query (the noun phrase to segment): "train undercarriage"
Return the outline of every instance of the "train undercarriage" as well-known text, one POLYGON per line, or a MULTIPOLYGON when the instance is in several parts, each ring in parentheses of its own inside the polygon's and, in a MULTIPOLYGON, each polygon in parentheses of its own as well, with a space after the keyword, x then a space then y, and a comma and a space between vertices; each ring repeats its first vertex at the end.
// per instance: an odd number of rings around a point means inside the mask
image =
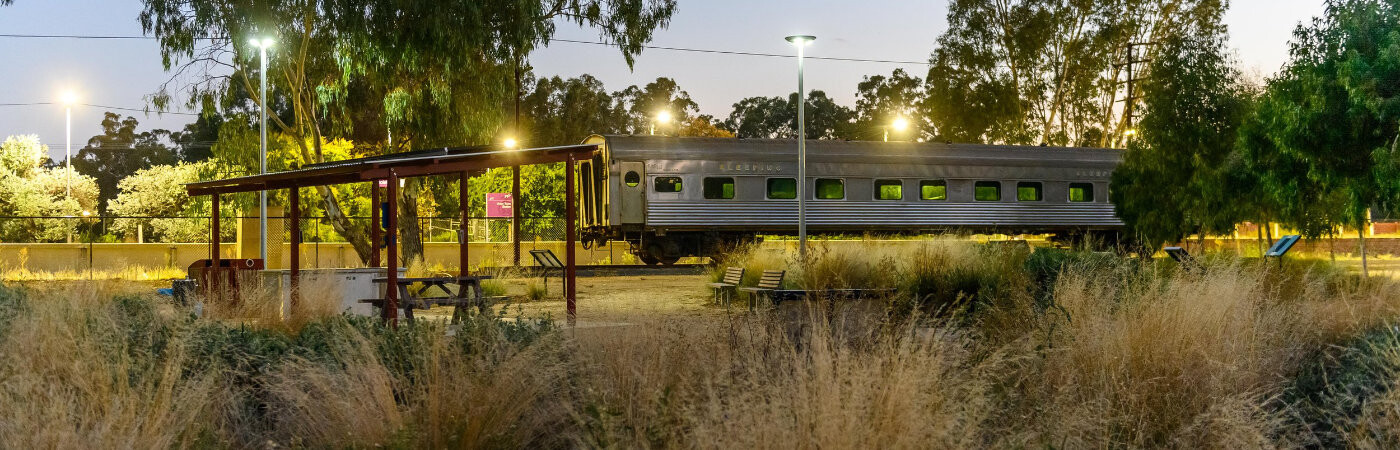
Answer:
MULTIPOLYGON (((670 265, 685 257, 713 257, 738 247, 760 242, 763 236, 792 235, 790 231, 761 232, 749 231, 671 231, 648 229, 621 230, 610 234, 584 232, 583 240, 590 245, 603 245, 612 240, 622 241, 628 244, 630 252, 646 265, 670 265)), ((1132 242, 1121 229, 1079 228, 1049 230, 1039 229, 962 229, 916 230, 814 230, 813 235, 828 235, 839 234, 850 235, 903 236, 927 234, 993 234, 1017 236, 1036 235, 1048 235, 1051 242, 1060 247, 1087 248, 1103 251, 1133 252, 1132 242)))

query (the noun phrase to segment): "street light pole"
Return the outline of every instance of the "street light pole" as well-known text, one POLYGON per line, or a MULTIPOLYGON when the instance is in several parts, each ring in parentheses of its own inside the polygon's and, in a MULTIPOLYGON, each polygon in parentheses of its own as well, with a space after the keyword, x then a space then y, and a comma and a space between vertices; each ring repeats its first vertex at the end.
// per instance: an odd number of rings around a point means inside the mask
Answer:
POLYGON ((806 262, 807 233, 805 217, 806 189, 807 180, 806 169, 805 126, 804 58, 804 50, 806 45, 815 40, 815 36, 803 35, 786 36, 787 41, 794 44, 798 50, 798 174, 798 180, 796 192, 798 199, 798 218, 799 260, 806 262))
MULTIPOLYGON (((260 174, 267 174, 267 110, 266 99, 267 85, 266 68, 267 50, 274 42, 269 38, 264 38, 260 40, 255 39, 250 42, 259 49, 260 77, 259 110, 260 126, 260 174)), ((259 193, 259 257, 267 265, 267 258, 268 246, 267 241, 268 231, 267 200, 267 191, 262 189, 259 193)))
POLYGON ((66 129, 65 158, 65 198, 71 198, 71 117, 72 101, 65 101, 66 129))

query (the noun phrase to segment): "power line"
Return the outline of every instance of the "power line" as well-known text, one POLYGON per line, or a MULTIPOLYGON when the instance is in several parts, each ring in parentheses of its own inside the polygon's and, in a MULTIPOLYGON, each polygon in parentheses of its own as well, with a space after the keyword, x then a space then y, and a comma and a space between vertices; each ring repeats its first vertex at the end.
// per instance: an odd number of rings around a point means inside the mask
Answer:
MULTIPOLYGON (((760 57, 792 59, 796 55, 732 50, 722 50, 652 45, 643 45, 642 48, 654 50, 760 57)), ((23 34, 0 34, 0 38, 64 39, 126 40, 152 40, 157 38, 150 36, 94 35, 23 34)), ((930 65, 928 61, 835 57, 806 56, 806 59, 830 61, 910 65, 930 65)), ((606 42, 566 39, 551 39, 551 42, 558 42, 578 44, 606 46, 617 46, 606 42)), ((208 40, 215 39, 203 37, 195 39, 208 40)))
MULTIPOLYGON (((155 111, 139 108, 120 107, 114 106, 91 104, 81 103, 77 105, 96 108, 147 113, 154 112, 160 114, 167 114, 180 115, 197 116, 201 113, 195 113, 171 111, 155 111)), ((43 106, 60 105, 60 103, 52 102, 28 102, 26 103, 0 103, 0 106, 43 106)))

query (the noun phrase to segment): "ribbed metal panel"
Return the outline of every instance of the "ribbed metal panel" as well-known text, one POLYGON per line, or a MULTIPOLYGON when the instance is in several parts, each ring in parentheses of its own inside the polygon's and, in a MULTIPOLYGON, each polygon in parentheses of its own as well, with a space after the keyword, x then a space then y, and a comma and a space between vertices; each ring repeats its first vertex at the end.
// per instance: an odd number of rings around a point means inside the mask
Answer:
MULTIPOLYGON (((1104 203, 1019 203, 997 202, 974 203, 930 202, 901 202, 809 201, 806 221, 812 226, 861 228, 866 227, 899 228, 977 226, 1121 226, 1122 222, 1114 215, 1113 204, 1104 203)), ((664 227, 744 226, 777 227, 792 225, 797 219, 797 203, 789 201, 725 202, 712 201, 700 202, 685 201, 675 202, 651 201, 647 208, 649 226, 664 227)))

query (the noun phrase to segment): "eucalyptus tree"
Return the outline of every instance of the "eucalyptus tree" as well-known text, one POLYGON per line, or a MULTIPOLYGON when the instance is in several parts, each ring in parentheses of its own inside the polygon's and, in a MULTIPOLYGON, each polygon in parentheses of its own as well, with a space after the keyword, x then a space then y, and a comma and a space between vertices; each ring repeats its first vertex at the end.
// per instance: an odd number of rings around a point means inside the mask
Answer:
MULTIPOLYGON (((740 138, 795 138, 797 134, 797 119, 796 115, 797 93, 791 93, 786 100, 780 97, 752 97, 743 99, 733 105, 733 110, 729 116, 720 126, 740 138)), ((837 103, 822 90, 812 90, 806 97, 807 139, 853 139, 856 113, 851 109, 837 103)))
POLYGON ((1242 217, 1229 170, 1241 124, 1250 112, 1250 96, 1231 60, 1226 56, 1228 41, 1223 31, 1212 34, 1175 37, 1163 42, 1151 69, 1158 75, 1143 85, 1145 114, 1140 125, 1140 138, 1130 141, 1123 162, 1114 172, 1111 196, 1118 215, 1135 231, 1141 242, 1155 248, 1164 242, 1176 241, 1187 235, 1229 232, 1242 217))
POLYGON ((857 86, 857 97, 854 110, 856 118, 853 133, 854 137, 865 140, 881 140, 886 128, 899 118, 908 119, 911 129, 899 138, 910 140, 917 138, 932 137, 933 128, 921 114, 916 114, 916 110, 924 100, 923 82, 920 78, 910 75, 902 69, 896 69, 889 75, 876 75, 866 76, 857 86))
MULTIPOLYGON (((1210 33, 1221 27, 1220 17, 1227 5, 1227 0, 954 0, 949 4, 948 29, 939 39, 925 82, 928 96, 923 112, 948 140, 1020 144, 1085 145, 1113 146, 1126 130, 1124 101, 1127 64, 1131 58, 1135 68, 1156 57, 1157 43, 1176 37, 1210 33)), ((1147 78, 1140 71, 1131 78, 1139 80, 1147 78)))
POLYGON ((1370 207, 1393 207, 1400 189, 1400 89, 1393 80, 1400 79, 1400 2, 1389 0, 1327 0, 1324 16, 1296 29, 1291 46, 1291 60, 1280 74, 1271 80, 1257 119, 1266 125, 1252 141, 1260 148, 1249 149, 1252 155, 1264 161, 1289 161, 1288 165, 1260 164, 1273 172, 1269 177, 1281 217, 1311 238, 1328 233, 1337 222, 1357 228, 1366 272, 1363 229, 1368 225, 1370 207))
MULTIPOLYGON (((270 37, 276 40, 268 73, 272 125, 296 142, 302 163, 324 162, 323 142, 343 137, 384 141, 386 153, 430 146, 487 143, 507 119, 502 107, 514 92, 514 71, 535 47, 549 42, 560 22, 596 28, 604 39, 618 46, 629 66, 656 29, 666 27, 676 7, 676 0, 551 0, 500 2, 447 2, 432 0, 146 0, 139 18, 145 32, 157 37, 166 70, 174 74, 151 98, 158 109, 176 100, 175 94, 187 95, 190 103, 209 107, 226 106, 242 95, 256 91, 257 49, 243 44, 252 38, 270 37), (383 130, 382 137, 365 130, 383 130)), ((353 223, 343 214, 336 188, 318 188, 326 213, 337 232, 348 239, 364 261, 372 251, 363 224, 353 223)), ((405 191, 403 215, 414 215, 419 184, 413 182, 405 191)), ((406 259, 422 251, 414 243, 415 230, 405 229, 406 259)), ((410 228, 415 221, 401 221, 410 228)))
POLYGON ((627 130, 632 134, 649 134, 653 125, 657 125, 659 132, 663 126, 667 130, 672 130, 680 124, 687 122, 698 112, 698 105, 686 91, 682 90, 674 79, 659 76, 656 80, 643 86, 633 85, 613 95, 624 104, 627 114, 627 130), (671 124, 657 124, 657 116, 663 112, 671 116, 671 124))

